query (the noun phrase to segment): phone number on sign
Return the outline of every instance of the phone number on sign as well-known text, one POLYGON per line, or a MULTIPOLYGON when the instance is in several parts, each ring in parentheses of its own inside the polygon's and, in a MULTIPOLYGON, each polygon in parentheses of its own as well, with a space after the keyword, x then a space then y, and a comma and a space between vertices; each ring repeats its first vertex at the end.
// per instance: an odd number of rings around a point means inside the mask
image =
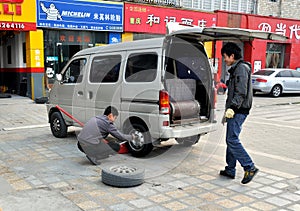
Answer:
POLYGON ((24 29, 25 27, 26 26, 22 23, 5 23, 1 22, 3 23, 0 22, 0 29, 24 29))

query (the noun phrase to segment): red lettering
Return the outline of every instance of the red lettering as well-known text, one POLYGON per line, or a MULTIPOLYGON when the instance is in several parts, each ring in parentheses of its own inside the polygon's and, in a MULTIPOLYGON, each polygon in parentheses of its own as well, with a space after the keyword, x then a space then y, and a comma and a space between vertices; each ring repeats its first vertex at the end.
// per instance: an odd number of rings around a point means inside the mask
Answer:
POLYGON ((22 10, 21 5, 17 5, 17 3, 15 7, 16 7, 16 15, 22 15, 22 10))
POLYGON ((65 42, 66 40, 66 36, 64 35, 60 35, 60 41, 65 42))
POLYGON ((81 36, 78 36, 77 38, 77 42, 82 42, 82 40, 81 36))
POLYGON ((7 4, 3 4, 3 10, 4 14, 11 15, 15 14, 13 13, 15 12, 11 12, 9 9, 9 5, 7 4))
POLYGON ((22 3, 25 1, 23 0, 0 0, 0 3, 22 3))
MULTIPOLYGON (((10 15, 22 15, 22 6, 18 4, 15 5, 15 12, 14 12, 9 9, 13 7, 13 5, 11 4, 4 3, 3 6, 3 14, 10 15)), ((0 13, 1 15, 1 10, 0 13)))
POLYGON ((90 41, 90 37, 86 36, 84 36, 84 42, 89 43, 90 41))
POLYGON ((74 36, 73 35, 69 35, 69 40, 68 38, 69 42, 74 42, 74 36))

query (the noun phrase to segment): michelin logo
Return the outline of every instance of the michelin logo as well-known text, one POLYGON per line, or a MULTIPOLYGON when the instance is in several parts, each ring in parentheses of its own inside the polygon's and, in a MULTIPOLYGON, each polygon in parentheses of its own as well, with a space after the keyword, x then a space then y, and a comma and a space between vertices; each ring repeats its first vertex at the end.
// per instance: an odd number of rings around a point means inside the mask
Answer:
POLYGON ((56 9, 55 5, 52 3, 51 3, 49 8, 46 8, 44 4, 42 3, 40 4, 43 11, 44 12, 47 14, 47 20, 62 20, 62 18, 60 14, 58 9, 56 9))

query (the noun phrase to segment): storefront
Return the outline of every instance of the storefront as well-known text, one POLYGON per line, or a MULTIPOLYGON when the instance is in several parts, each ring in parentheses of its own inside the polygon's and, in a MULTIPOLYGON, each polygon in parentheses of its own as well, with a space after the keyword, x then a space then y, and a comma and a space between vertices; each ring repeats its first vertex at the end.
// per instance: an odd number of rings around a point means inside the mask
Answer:
POLYGON ((0 92, 3 92, 15 94, 19 94, 25 96, 31 96, 32 84, 36 83, 36 81, 40 80, 39 75, 43 70, 41 54, 40 48, 36 48, 32 39, 39 33, 36 29, 36 17, 35 8, 36 0, 11 0, 9 1, 0 1, 0 56, 0 92))
POLYGON ((98 1, 89 1, 67 0, 48 1, 38 0, 37 3, 37 27, 43 30, 43 44, 45 48, 44 52, 45 72, 47 77, 46 84, 46 89, 50 89, 54 80, 55 74, 60 72, 63 67, 74 54, 80 50, 91 47, 101 45, 121 42, 121 34, 123 31, 123 5, 122 3, 98 1))
POLYGON ((124 2, 124 33, 122 37, 122 41, 143 39, 152 37, 161 36, 166 34, 166 23, 171 22, 179 22, 183 24, 190 25, 196 25, 201 27, 208 26, 216 26, 216 14, 207 12, 202 12, 191 10, 176 9, 168 7, 156 6, 150 6, 143 4, 134 4, 124 2))
MULTIPOLYGON (((285 36, 289 38, 286 42, 279 42, 267 40, 255 40, 252 42, 246 42, 241 45, 243 52, 243 56, 245 60, 251 62, 254 71, 263 68, 290 68, 295 69, 300 67, 300 60, 297 54, 300 50, 300 21, 298 20, 277 18, 271 17, 236 13, 232 13, 221 11, 217 11, 217 26, 222 26, 236 28, 243 28, 259 30, 277 33, 285 36)), ((216 56, 219 60, 219 66, 218 77, 222 79, 226 78, 226 70, 227 68, 221 58, 220 53, 223 43, 218 41, 216 51, 216 56)))

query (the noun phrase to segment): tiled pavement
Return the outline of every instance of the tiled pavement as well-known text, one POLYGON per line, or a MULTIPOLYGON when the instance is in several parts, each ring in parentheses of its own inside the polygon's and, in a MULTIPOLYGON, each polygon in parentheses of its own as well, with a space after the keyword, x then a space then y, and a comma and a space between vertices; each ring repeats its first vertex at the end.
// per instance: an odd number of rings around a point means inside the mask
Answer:
POLYGON ((136 159, 126 155, 115 155, 107 159, 99 166, 92 166, 76 147, 76 135, 71 133, 66 139, 57 139, 52 136, 49 127, 44 127, 47 122, 45 106, 36 104, 25 98, 13 99, 0 101, 0 193, 0 210, 6 211, 25 210, 85 210, 89 211, 102 210, 237 210, 300 210, 300 182, 299 175, 294 175, 276 170, 260 167, 260 171, 255 179, 247 185, 243 185, 239 182, 242 178, 242 169, 238 167, 236 180, 231 180, 219 177, 218 172, 224 165, 224 154, 218 154, 214 147, 223 147, 219 142, 211 143, 206 136, 201 142, 190 149, 179 147, 173 147, 169 149, 155 151, 153 156, 146 159, 136 159), (101 166, 111 165, 116 163, 135 165, 146 170, 146 178, 145 183, 139 186, 130 188, 116 188, 105 185, 101 182, 101 166), (34 128, 27 128, 23 126, 34 125, 34 128))

